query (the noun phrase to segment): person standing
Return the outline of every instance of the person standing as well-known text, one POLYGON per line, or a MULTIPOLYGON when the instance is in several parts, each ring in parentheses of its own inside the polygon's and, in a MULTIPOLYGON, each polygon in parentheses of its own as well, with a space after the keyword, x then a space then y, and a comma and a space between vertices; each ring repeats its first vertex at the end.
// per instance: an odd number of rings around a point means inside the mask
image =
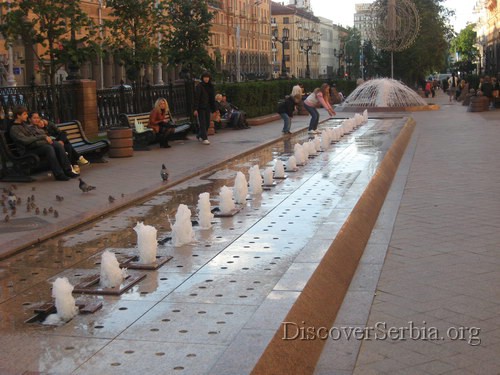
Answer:
POLYGON ((455 74, 454 72, 453 72, 451 77, 449 78, 448 83, 449 102, 452 102, 454 98, 455 100, 455 95, 457 90, 458 84, 458 79, 455 74))
POLYGON ((317 108, 323 107, 327 110, 330 116, 334 116, 336 114, 329 102, 329 92, 330 88, 328 84, 324 82, 320 88, 316 88, 304 101, 304 106, 311 116, 311 118, 308 130, 308 134, 318 134, 319 132, 317 129, 319 122, 319 118, 320 116, 317 108))
POLYGON ((210 144, 207 133, 210 122, 211 114, 216 112, 215 99, 215 90, 211 80, 211 74, 205 71, 201 76, 201 82, 195 87, 194 108, 194 115, 198 120, 198 125, 199 127, 197 137, 203 144, 208 145, 210 144))
POLYGON ((13 111, 13 115, 14 119, 9 131, 12 141, 18 145, 21 153, 30 152, 46 158, 55 179, 61 181, 67 181, 71 178, 75 178, 80 175, 72 172, 71 165, 64 148, 59 142, 53 141, 51 137, 47 135, 41 130, 27 123, 28 115, 27 109, 23 106, 16 106, 13 111))

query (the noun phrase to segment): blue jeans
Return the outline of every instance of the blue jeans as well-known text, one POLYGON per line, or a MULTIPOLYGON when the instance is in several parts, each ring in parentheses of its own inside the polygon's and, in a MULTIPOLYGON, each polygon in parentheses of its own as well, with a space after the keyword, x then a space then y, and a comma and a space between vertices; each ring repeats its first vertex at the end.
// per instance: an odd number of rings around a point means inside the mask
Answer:
POLYGON ((282 132, 285 133, 289 132, 291 127, 291 119, 288 115, 287 113, 280 113, 280 115, 284 122, 283 128, 282 132))
POLYGON ((319 115, 320 117, 318 110, 314 107, 312 107, 304 103, 304 106, 311 116, 311 118, 308 130, 310 131, 312 130, 316 130, 318 126, 319 120, 319 115))

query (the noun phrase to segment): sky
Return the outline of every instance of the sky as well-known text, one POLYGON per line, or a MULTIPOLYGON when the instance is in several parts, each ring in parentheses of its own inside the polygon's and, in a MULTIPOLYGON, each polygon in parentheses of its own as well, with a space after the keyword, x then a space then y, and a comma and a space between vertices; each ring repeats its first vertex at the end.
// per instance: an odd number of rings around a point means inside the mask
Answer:
MULTIPOLYGON (((353 16, 355 12, 355 3, 370 3, 374 0, 310 0, 311 5, 315 15, 331 19, 335 24, 339 24, 345 26, 353 26, 353 16)), ((456 10, 456 18, 451 22, 454 26, 456 32, 458 32, 464 28, 472 15, 472 10, 477 0, 447 0, 442 4, 447 8, 456 10)))

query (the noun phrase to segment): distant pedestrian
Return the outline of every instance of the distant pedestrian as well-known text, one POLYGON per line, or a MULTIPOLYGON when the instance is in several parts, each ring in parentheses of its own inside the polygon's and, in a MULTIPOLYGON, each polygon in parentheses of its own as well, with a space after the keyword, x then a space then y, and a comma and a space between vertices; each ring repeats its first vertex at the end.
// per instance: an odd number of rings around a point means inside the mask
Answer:
POLYGON ((449 86, 448 90, 449 98, 449 102, 452 102, 454 98, 455 100, 455 95, 457 90, 458 84, 458 79, 455 74, 454 72, 453 72, 451 77, 448 80, 448 86, 449 86))
POLYGON ((198 122, 198 130, 197 139, 201 141, 204 145, 209 145, 210 143, 208 139, 207 131, 210 124, 211 115, 216 112, 215 97, 215 90, 211 80, 211 76, 209 72, 204 72, 201 76, 201 82, 195 87, 194 108, 194 115, 198 122))

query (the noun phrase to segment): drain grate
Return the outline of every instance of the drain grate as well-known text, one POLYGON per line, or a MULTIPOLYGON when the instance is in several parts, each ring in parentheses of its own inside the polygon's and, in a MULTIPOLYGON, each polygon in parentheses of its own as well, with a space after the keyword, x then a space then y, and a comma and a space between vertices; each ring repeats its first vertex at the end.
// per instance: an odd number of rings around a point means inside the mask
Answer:
POLYGON ((74 287, 73 293, 93 294, 106 295, 120 295, 122 294, 140 281, 146 277, 146 274, 136 274, 132 275, 128 275, 122 283, 118 288, 105 288, 100 285, 100 275, 92 275, 84 278, 83 281, 78 284, 74 287))
POLYGON ((35 230, 40 229, 44 227, 50 223, 50 222, 41 218, 37 217, 31 217, 29 218, 20 218, 10 219, 6 224, 4 221, 0 222, 0 234, 3 234, 15 232, 21 232, 35 230))

